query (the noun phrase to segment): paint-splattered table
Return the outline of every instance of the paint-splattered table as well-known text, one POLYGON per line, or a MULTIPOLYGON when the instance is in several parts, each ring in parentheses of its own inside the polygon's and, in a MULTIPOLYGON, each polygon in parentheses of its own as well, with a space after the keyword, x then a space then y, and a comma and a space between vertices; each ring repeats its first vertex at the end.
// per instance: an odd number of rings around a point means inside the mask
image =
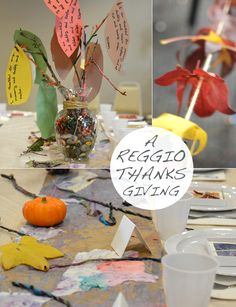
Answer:
MULTIPOLYGON (((48 243, 64 252, 65 256, 59 259, 51 260, 49 264, 60 264, 71 263, 78 252, 88 252, 95 249, 103 249, 112 251, 110 244, 122 217, 124 213, 115 211, 114 215, 117 221, 117 225, 112 227, 106 226, 99 221, 97 217, 87 215, 86 202, 84 206, 76 202, 69 202, 68 207, 68 213, 64 222, 56 228, 65 231, 54 237, 44 241, 48 243)), ((160 278, 154 282, 132 281, 129 280, 116 286, 110 286, 109 283, 101 285, 101 290, 97 284, 97 288, 93 288, 88 291, 80 291, 72 294, 66 297, 72 304, 72 306, 112 306, 119 292, 123 293, 129 305, 135 307, 143 306, 152 307, 161 307, 165 305, 164 295, 160 278)), ((59 268, 51 270, 48 272, 40 272, 25 266, 20 266, 8 271, 0 271, 1 287, 1 291, 25 292, 11 286, 11 281, 18 281, 33 284, 38 287, 49 291, 53 291, 61 279, 63 273, 66 269, 59 268)), ((96 180, 88 181, 86 185, 78 194, 83 197, 107 203, 111 202, 114 206, 148 215, 150 214, 129 206, 129 208, 123 207, 121 198, 118 196, 113 187, 110 179, 103 179, 110 176, 107 171, 89 171, 89 176, 100 176, 96 180)), ((148 220, 136 216, 126 215, 134 221, 152 250, 152 255, 147 251, 136 237, 132 237, 127 249, 129 251, 134 251, 138 252, 139 256, 154 257, 160 257, 162 249, 161 245, 152 223, 148 220)), ((59 190, 54 183, 69 181, 68 178, 62 181, 58 175, 57 177, 48 175, 40 194, 51 194, 64 199, 69 197, 72 193, 59 190)), ((145 272, 150 276, 161 276, 160 264, 149 261, 145 261, 145 272)), ((100 210, 106 219, 110 211, 96 204, 96 209, 100 210)), ((84 171, 72 171, 72 176, 80 174, 83 176, 88 176, 84 171)), ((50 300, 45 306, 59 306, 59 303, 50 300)), ((114 279, 118 275, 114 273, 114 279)), ((114 282, 111 277, 110 282, 114 282)), ((125 270, 124 265, 121 269, 125 270)), ((129 275, 125 278, 129 279, 129 275)), ((91 286, 91 279, 89 285, 91 286)))
POLYGON ((38 131, 35 114, 29 117, 19 116, 15 116, 3 124, 0 130, 0 143, 2 144, 0 152, 0 169, 7 168, 28 168, 27 162, 34 160, 38 162, 53 161, 57 161, 63 165, 60 167, 75 168, 101 169, 109 167, 112 150, 114 145, 109 141, 102 131, 99 124, 98 127, 98 135, 95 147, 91 153, 89 159, 79 164, 70 164, 65 162, 62 154, 56 144, 51 145, 38 154, 30 153, 22 155, 23 152, 27 150, 27 147, 31 145, 28 139, 31 131, 32 132, 38 131))

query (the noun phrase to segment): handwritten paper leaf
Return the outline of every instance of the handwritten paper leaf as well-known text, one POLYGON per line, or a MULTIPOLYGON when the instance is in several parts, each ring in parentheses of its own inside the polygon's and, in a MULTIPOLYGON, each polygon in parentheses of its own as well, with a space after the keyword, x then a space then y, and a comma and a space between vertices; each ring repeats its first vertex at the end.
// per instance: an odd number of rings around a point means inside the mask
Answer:
POLYGON ((51 47, 52 59, 53 59, 56 70, 61 79, 63 80, 65 79, 72 68, 73 67, 73 63, 75 60, 77 56, 78 50, 78 48, 75 50, 71 57, 67 57, 65 53, 63 51, 61 47, 58 42, 57 35, 56 37, 56 33, 54 30, 54 34, 51 41, 51 47))
POLYGON ((114 66, 117 71, 121 71, 122 65, 124 61, 128 51, 129 41, 130 40, 129 33, 129 27, 128 22, 124 8, 122 2, 118 0, 113 6, 110 12, 106 21, 105 34, 105 38, 107 50, 110 58, 114 66))
POLYGON ((57 113, 57 100, 56 89, 47 85, 44 81, 42 81, 39 86, 39 87, 36 99, 37 124, 40 130, 41 134, 42 137, 46 139, 50 137, 54 134, 54 124, 57 113))
MULTIPOLYGON (((103 69, 103 56, 101 46, 98 44, 93 43, 89 43, 89 44, 86 50, 86 57, 85 61, 86 65, 85 70, 85 80, 86 86, 89 90, 91 87, 91 91, 87 98, 87 102, 89 102, 93 100, 97 95, 98 94, 101 87, 103 77, 101 73, 95 64, 91 63, 93 59, 102 71, 103 69)), ((82 77, 83 71, 80 66, 82 61, 78 61, 76 66, 80 80, 82 77)), ((79 91, 80 87, 76 74, 74 74, 73 83, 74 81, 74 86, 75 90, 79 91)))
POLYGON ((47 56, 45 48, 41 40, 34 33, 24 30, 16 30, 14 36, 14 42, 22 46, 23 45, 31 54, 35 62, 37 67, 36 70, 36 76, 35 83, 39 84, 42 79, 42 75, 40 71, 46 72, 47 67, 45 62, 40 54, 36 54, 41 52, 47 59, 47 56))
POLYGON ((32 71, 30 62, 27 56, 19 45, 16 45, 13 49, 8 62, 6 74, 6 92, 8 103, 11 105, 19 105, 25 103, 28 99, 30 95, 32 87, 32 71))
POLYGON ((45 259, 51 259, 65 256, 63 253, 47 244, 43 244, 38 242, 35 238, 28 236, 23 236, 19 243, 12 243, 0 246, 0 252, 2 253, 1 262, 2 266, 6 271, 12 268, 22 264, 30 266, 42 271, 48 271, 49 267, 48 261, 45 259))
POLYGON ((72 0, 72 2, 69 9, 62 18, 60 18, 56 17, 56 32, 59 44, 64 52, 67 56, 67 57, 71 57, 71 56, 75 51, 78 48, 82 32, 82 21, 80 8, 79 3, 77 0, 72 0))
POLYGON ((196 69, 192 72, 177 65, 176 69, 171 71, 156 79, 155 83, 162 86, 168 86, 176 82, 177 84, 177 97, 180 109, 182 105, 183 93, 187 85, 190 85, 192 89, 189 96, 189 104, 195 92, 200 79, 203 80, 199 95, 195 106, 194 111, 198 116, 203 117, 210 116, 216 111, 229 115, 231 114, 235 114, 235 111, 231 109, 228 103, 228 89, 226 84, 222 78, 215 74, 206 72, 200 68, 196 69))
POLYGON ((68 10, 72 1, 73 0, 44 0, 44 1, 47 6, 57 17, 61 18, 68 10))

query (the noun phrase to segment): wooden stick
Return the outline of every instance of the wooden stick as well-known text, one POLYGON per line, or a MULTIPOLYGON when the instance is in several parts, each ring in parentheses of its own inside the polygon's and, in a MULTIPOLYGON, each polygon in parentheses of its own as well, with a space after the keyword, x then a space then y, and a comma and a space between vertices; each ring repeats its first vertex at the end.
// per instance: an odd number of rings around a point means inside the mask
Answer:
MULTIPOLYGON (((185 116, 185 118, 186 120, 190 120, 191 117, 198 98, 203 82, 204 79, 202 77, 199 81, 193 96, 190 103, 189 107, 185 116)), ((209 70, 211 62, 213 57, 213 53, 209 53, 207 56, 207 57, 203 66, 203 70, 207 72, 209 70)), ((223 20, 219 22, 216 32, 217 36, 221 34, 225 24, 225 20, 223 20)), ((226 1, 226 2, 223 10, 225 14, 228 14, 231 6, 231 0, 226 1)))

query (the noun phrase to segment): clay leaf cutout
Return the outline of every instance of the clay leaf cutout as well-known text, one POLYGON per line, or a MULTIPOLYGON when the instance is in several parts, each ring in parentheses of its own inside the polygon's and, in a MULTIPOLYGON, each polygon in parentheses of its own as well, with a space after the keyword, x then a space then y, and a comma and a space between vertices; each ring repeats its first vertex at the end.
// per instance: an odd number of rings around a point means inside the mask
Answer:
POLYGON ((8 62, 6 73, 6 92, 8 104, 13 105, 19 105, 25 103, 28 99, 30 95, 32 87, 32 70, 30 61, 25 53, 22 48, 17 44, 13 49, 8 62))
POLYGON ((212 73, 208 73, 200 68, 195 69, 192 72, 177 65, 176 69, 171 71, 156 79, 155 83, 162 86, 168 86, 174 83, 177 83, 177 92, 176 92, 179 105, 179 112, 180 112, 183 100, 184 92, 187 86, 190 84, 191 88, 188 105, 189 104, 194 94, 200 79, 203 80, 199 95, 195 106, 194 111, 198 116, 202 117, 206 117, 212 115, 216 111, 226 114, 231 115, 236 113, 232 110, 228 103, 228 88, 224 80, 217 75, 212 73))
POLYGON ((65 79, 72 68, 73 67, 73 63, 76 59, 78 52, 78 48, 75 50, 71 57, 67 57, 58 42, 57 36, 55 30, 51 42, 51 49, 52 59, 53 59, 56 70, 59 76, 62 80, 66 80, 65 79))
POLYGON ((113 6, 110 12, 106 21, 105 34, 105 38, 108 54, 114 66, 117 71, 121 71, 126 55, 127 55, 130 37, 129 36, 129 27, 128 22, 125 11, 123 5, 122 1, 117 1, 113 6))
POLYGON ((8 270, 22 264, 30 266, 38 270, 45 271, 49 271, 49 262, 45 259, 52 259, 65 256, 65 255, 55 248, 47 244, 43 244, 38 242, 35 238, 28 236, 23 236, 19 243, 12 243, 0 246, 0 251, 2 254, 1 261, 2 267, 6 270, 8 270))
POLYGON ((69 8, 72 1, 73 0, 44 0, 44 1, 46 5, 56 16, 60 18, 64 16, 65 12, 68 11, 69 8))
POLYGON ((56 17, 56 33, 59 44, 66 55, 67 57, 71 57, 74 52, 78 48, 82 32, 82 21, 80 8, 79 3, 77 0, 72 0, 72 2, 70 6, 68 11, 66 12, 62 18, 56 17))
POLYGON ((41 81, 43 77, 42 76, 42 72, 46 72, 47 66, 42 56, 42 53, 47 59, 47 56, 45 48, 41 40, 34 33, 24 30, 16 30, 14 34, 14 39, 15 43, 25 47, 34 60, 36 65, 36 74, 35 83, 39 84, 41 81))
MULTIPOLYGON (((102 50, 100 45, 96 43, 89 43, 88 47, 86 48, 85 71, 85 83, 87 88, 92 90, 91 91, 87 98, 87 102, 89 102, 93 100, 97 95, 98 94, 101 87, 103 77, 101 72, 103 69, 103 57, 102 50), (94 61, 97 65, 97 66, 92 62, 94 61), (99 71, 98 67, 99 67, 101 71, 99 71)), ((80 89, 80 85, 76 74, 74 74, 74 76, 73 81, 75 90, 79 91, 80 89)), ((80 66, 81 62, 82 61, 78 61, 76 65, 78 73, 80 79, 82 79, 83 71, 80 66)))

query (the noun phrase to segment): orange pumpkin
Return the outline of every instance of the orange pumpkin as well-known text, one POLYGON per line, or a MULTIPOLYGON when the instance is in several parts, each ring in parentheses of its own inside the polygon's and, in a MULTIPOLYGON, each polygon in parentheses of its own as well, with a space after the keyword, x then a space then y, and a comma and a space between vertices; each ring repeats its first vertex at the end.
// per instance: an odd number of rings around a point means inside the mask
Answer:
POLYGON ((24 204, 23 210, 23 214, 26 220, 31 224, 35 226, 52 226, 61 223, 64 219, 66 215, 67 209, 65 203, 61 200, 57 198, 55 198, 51 196, 47 196, 43 197, 39 197, 32 200, 28 201, 24 204))

